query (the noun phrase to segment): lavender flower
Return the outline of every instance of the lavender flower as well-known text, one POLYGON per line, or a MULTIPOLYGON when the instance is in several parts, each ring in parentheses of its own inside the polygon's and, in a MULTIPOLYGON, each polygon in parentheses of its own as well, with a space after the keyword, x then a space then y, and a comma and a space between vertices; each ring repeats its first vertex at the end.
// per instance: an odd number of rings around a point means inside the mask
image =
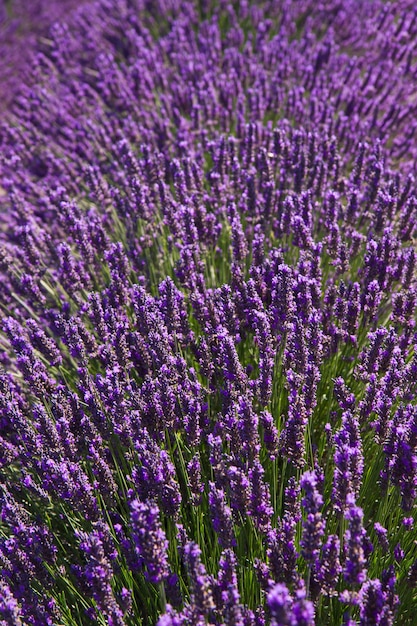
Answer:
POLYGON ((168 547, 168 542, 160 523, 158 507, 150 502, 141 502, 137 500, 133 500, 130 504, 132 533, 135 549, 139 564, 145 568, 145 577, 153 583, 158 583, 167 578, 170 573, 167 553, 168 547))
POLYGON ((358 421, 351 411, 344 411, 342 418, 342 422, 340 430, 334 435, 335 449, 334 462, 335 466, 333 484, 333 494, 332 496, 333 504, 337 510, 342 511, 346 509, 348 499, 350 495, 357 497, 360 488, 363 469, 363 461, 362 444, 358 421))
POLYGON ((323 545, 319 562, 316 566, 316 574, 320 587, 321 592, 328 595, 336 595, 337 584, 342 568, 340 561, 340 539, 335 535, 330 535, 323 545))
POLYGON ((1 620, 0 623, 5 626, 8 624, 11 626, 22 626, 21 615, 20 609, 18 603, 12 594, 7 584, 3 581, 1 581, 0 586, 1 591, 0 594, 0 616, 1 620))
POLYGON ((362 509, 357 506, 353 497, 349 497, 348 502, 348 508, 345 516, 348 521, 349 526, 345 533, 345 545, 344 549, 345 553, 345 564, 343 574, 346 581, 351 584, 360 584, 364 582, 366 578, 367 566, 367 559, 366 552, 368 547, 366 543, 366 533, 362 525, 363 513, 362 509))
POLYGON ((204 485, 202 481, 201 469, 201 465, 199 455, 195 455, 187 465, 187 469, 189 477, 189 487, 191 492, 192 504, 196 506, 201 505, 202 498, 202 494, 204 491, 204 485))
POLYGON ((234 537, 232 517, 232 511, 225 501, 225 494, 223 490, 216 487, 215 483, 210 482, 209 502, 212 518, 213 527, 218 536, 218 541, 221 546, 229 548, 234 545, 236 545, 236 541, 234 537))
POLYGON ((243 626, 245 623, 245 619, 242 606, 240 602, 240 597, 236 572, 236 558, 232 550, 228 549, 223 551, 219 565, 219 572, 215 594, 217 598, 217 609, 222 615, 225 623, 229 623, 234 626, 243 626))
POLYGON ((291 616, 293 604, 293 600, 286 585, 279 583, 268 593, 268 606, 270 610, 274 626, 289 626, 291 623, 291 616))
POLYGON ((255 461, 253 468, 249 471, 249 475, 251 490, 249 512, 249 514, 252 518, 256 527, 262 532, 268 532, 271 527, 271 517, 273 513, 273 509, 270 503, 270 495, 268 487, 263 480, 264 470, 259 461, 255 461))
POLYGON ((301 588, 296 591, 295 598, 291 597, 286 586, 282 584, 278 584, 272 588, 268 595, 268 606, 270 610, 272 618, 271 623, 275 626, 314 626, 315 622, 313 606, 311 602, 305 599, 305 591, 301 588))
POLYGON ((361 626, 375 625, 383 623, 387 623, 384 618, 384 595, 381 583, 379 580, 368 580, 363 584, 361 591, 361 599, 360 622, 361 626))
POLYGON ((190 581, 191 595, 191 611, 197 617, 204 617, 209 615, 214 608, 214 604, 211 585, 204 566, 201 561, 201 551, 197 544, 189 542, 183 548, 183 555, 190 581))
POLYGON ((84 554, 87 560, 87 564, 83 570, 82 575, 86 582, 88 588, 88 592, 93 596, 99 610, 104 614, 108 621, 116 626, 122 626, 126 623, 123 618, 123 613, 116 601, 112 590, 111 583, 113 572, 109 559, 105 552, 103 538, 100 532, 95 532, 88 534, 80 534, 80 547, 84 554))
POLYGON ((302 555, 310 566, 314 564, 319 554, 321 538, 324 533, 324 524, 320 510, 323 504, 323 499, 317 488, 318 484, 317 478, 315 472, 305 472, 300 479, 300 486, 305 491, 305 495, 301 502, 307 514, 307 518, 303 521, 303 534, 300 544, 302 548, 302 555))

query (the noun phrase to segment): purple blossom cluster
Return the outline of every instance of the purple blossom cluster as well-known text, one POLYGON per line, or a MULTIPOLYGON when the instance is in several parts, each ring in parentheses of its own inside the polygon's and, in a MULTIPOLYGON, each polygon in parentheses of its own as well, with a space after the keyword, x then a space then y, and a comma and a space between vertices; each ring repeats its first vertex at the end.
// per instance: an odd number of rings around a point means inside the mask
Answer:
MULTIPOLYGON (((286 626, 412 624, 416 609, 417 551, 413 533, 417 493, 417 414, 416 249, 417 226, 416 143, 417 12, 411 0, 274 1, 91 0, 77 7, 36 40, 28 76, 0 121, 0 624, 44 626, 50 624, 286 626)), ((18 51, 19 39, 2 20, 5 10, 0 2, 0 23, 18 51)))

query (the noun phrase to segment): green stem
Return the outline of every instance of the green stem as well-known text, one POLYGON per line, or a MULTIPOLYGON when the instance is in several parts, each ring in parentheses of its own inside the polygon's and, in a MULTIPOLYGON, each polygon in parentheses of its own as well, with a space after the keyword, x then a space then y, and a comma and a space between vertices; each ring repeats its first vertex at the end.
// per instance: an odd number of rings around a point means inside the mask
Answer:
POLYGON ((159 595, 161 610, 161 614, 164 614, 166 611, 166 607, 167 603, 165 589, 164 583, 162 580, 159 584, 159 595))

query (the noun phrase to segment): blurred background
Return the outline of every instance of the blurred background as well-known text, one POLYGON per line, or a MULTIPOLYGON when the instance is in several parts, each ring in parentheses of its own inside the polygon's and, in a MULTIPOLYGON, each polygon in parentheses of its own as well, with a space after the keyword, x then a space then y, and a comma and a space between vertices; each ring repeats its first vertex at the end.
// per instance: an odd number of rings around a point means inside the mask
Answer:
POLYGON ((0 0, 0 111, 4 111, 10 104, 18 90, 20 82, 25 78, 30 77, 30 68, 29 59, 37 38, 48 31, 49 26, 55 21, 64 18, 69 12, 82 4, 82 0, 0 0))

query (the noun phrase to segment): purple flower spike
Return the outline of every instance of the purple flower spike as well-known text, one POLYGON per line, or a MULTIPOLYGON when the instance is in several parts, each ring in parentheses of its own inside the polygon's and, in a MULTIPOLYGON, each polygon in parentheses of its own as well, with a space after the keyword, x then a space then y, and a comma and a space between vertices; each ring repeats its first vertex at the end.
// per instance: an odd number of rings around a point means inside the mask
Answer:
POLYGON ((369 542, 362 524, 363 512, 361 508, 356 505, 353 495, 348 497, 348 509, 345 514, 345 517, 348 521, 348 528, 345 533, 344 539, 345 543, 344 549, 345 555, 345 564, 343 572, 345 580, 349 583, 354 585, 361 584, 365 581, 367 570, 367 562, 366 553, 369 548, 369 542))
POLYGON ((295 595, 295 599, 293 609, 293 617, 291 622, 291 626, 315 626, 315 611, 313 603, 306 598, 306 591, 302 588, 296 591, 295 595))
POLYGON ((251 491, 249 513, 253 520, 255 525, 261 532, 266 533, 271 529, 271 518, 273 514, 273 509, 270 502, 271 501, 269 487, 264 481, 263 477, 265 472, 260 462, 256 460, 253 467, 249 472, 249 476, 251 487, 251 491))
POLYGON ((112 590, 111 583, 113 576, 113 569, 107 553, 106 555, 106 539, 102 532, 98 531, 89 534, 85 533, 79 533, 81 540, 80 547, 84 554, 87 561, 86 565, 82 571, 82 580, 85 580, 86 586, 89 594, 93 597, 97 604, 98 609, 105 615, 109 623, 115 626, 125 626, 125 622, 123 618, 123 613, 115 598, 112 590))
POLYGON ((159 519, 159 510, 157 506, 151 502, 142 502, 134 500, 130 503, 131 517, 132 537, 134 542, 135 552, 139 560, 139 564, 145 568, 145 577, 153 583, 160 583, 168 577, 170 572, 167 553, 168 543, 159 519))
POLYGON ((384 617, 385 609, 385 598, 381 582, 378 579, 366 581, 362 587, 360 594, 360 626, 378 626, 381 624, 388 624, 384 617))
POLYGON ((236 540, 234 536, 232 514, 230 507, 226 503, 224 490, 216 487, 215 483, 210 482, 209 502, 212 518, 213 527, 218 536, 218 541, 220 545, 227 548, 236 545, 236 540))
POLYGON ((316 576, 320 584, 320 590, 327 595, 337 595, 337 587, 339 576, 342 570, 342 567, 340 563, 340 539, 335 535, 330 535, 322 547, 321 557, 317 566, 316 576))
POLYGON ((240 597, 236 572, 237 560, 232 550, 228 549, 223 551, 219 565, 219 572, 215 595, 217 602, 217 609, 223 615, 224 623, 233 626, 244 626, 245 622, 243 608, 240 602, 240 597))
POLYGON ((198 545, 192 542, 187 542, 183 548, 183 556, 189 577, 191 592, 191 610, 197 619, 208 616, 215 606, 213 598, 213 593, 211 583, 206 571, 205 567, 201 561, 201 551, 198 545))
POLYGON ((354 415, 350 410, 343 412, 341 428, 334 436, 335 449, 334 460, 335 466, 333 484, 332 502, 336 510, 340 512, 345 510, 350 495, 357 496, 360 489, 364 463, 363 459, 362 444, 358 419, 354 415))
POLYGON ((282 584, 276 584, 268 594, 267 601, 271 616, 271 626, 315 626, 315 613, 313 603, 306 599, 304 588, 298 589, 295 594, 295 598, 292 598, 286 585, 282 584))
POLYGON ((271 622, 272 626, 290 626, 292 621, 292 616, 293 600, 286 585, 279 583, 272 588, 267 597, 268 606, 271 614, 272 620, 271 622))
POLYGON ((310 565, 314 564, 319 554, 321 543, 321 539, 324 533, 324 524, 320 510, 323 505, 323 498, 318 490, 318 480, 315 472, 306 472, 301 476, 300 483, 301 488, 306 492, 301 502, 307 514, 306 518, 303 522, 303 532, 300 544, 302 548, 302 555, 310 565))
POLYGON ((10 626, 22 626, 23 624, 21 617, 21 612, 17 601, 12 594, 8 585, 4 582, 0 580, 0 624, 10 626))

